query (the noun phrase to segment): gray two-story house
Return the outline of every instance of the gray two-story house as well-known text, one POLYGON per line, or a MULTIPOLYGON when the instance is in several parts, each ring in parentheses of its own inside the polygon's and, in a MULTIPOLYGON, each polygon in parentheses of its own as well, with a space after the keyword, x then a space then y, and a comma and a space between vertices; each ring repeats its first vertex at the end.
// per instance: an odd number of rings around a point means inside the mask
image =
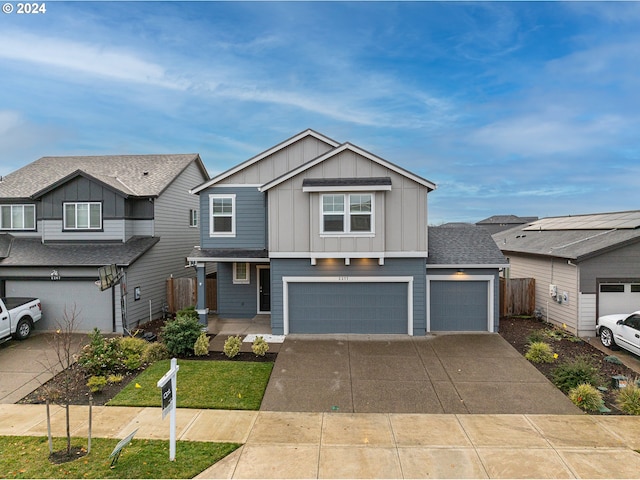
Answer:
POLYGON ((123 332, 123 317, 130 329, 161 314, 166 295, 166 281, 168 277, 194 276, 195 272, 184 267, 184 258, 199 241, 198 199, 188 192, 192 186, 210 178, 198 154, 174 155, 85 156, 75 157, 44 157, 0 179, 0 294, 8 296, 33 296, 42 299, 43 318, 36 328, 50 330, 76 310, 76 331, 90 331, 95 327, 104 332, 123 332), (123 296, 119 286, 100 291, 98 268, 111 264, 125 274, 123 296))
MULTIPOLYGON (((189 255, 188 260, 198 271, 199 299, 205 299, 205 270, 208 263, 217 262, 218 316, 225 318, 251 318, 259 314, 270 314, 273 334, 306 333, 347 333, 424 335, 428 332, 447 330, 476 331, 497 331, 498 318, 497 305, 498 269, 507 264, 488 233, 478 228, 454 231, 443 230, 434 246, 439 252, 433 257, 442 261, 427 262, 430 256, 427 195, 437 187, 427 180, 350 143, 340 143, 312 130, 306 130, 192 189, 200 198, 201 228, 200 246, 189 255), (453 255, 445 252, 448 240, 453 242, 453 255)), ((198 302, 202 323, 207 322, 204 301, 198 302)))

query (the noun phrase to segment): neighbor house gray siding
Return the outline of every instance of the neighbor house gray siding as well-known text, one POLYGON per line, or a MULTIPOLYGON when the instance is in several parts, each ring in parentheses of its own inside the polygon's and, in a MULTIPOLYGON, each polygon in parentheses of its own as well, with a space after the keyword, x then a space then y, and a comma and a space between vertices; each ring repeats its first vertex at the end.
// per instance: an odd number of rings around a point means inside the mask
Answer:
POLYGON ((262 249, 267 248, 266 239, 266 194, 259 192, 256 187, 212 187, 200 193, 201 225, 202 238, 200 242, 201 248, 229 248, 262 249), (210 209, 210 195, 235 195, 235 237, 211 237, 210 232, 210 224, 211 220, 210 209))
MULTIPOLYGON (((163 302, 166 301, 166 282, 169 277, 195 277, 195 268, 185 268, 187 256, 199 241, 200 235, 198 227, 189 227, 189 209, 199 209, 199 198, 189 193, 190 188, 206 179, 196 163, 192 162, 165 190, 155 201, 154 235, 161 240, 127 270, 127 281, 128 293, 127 297, 128 321, 130 326, 160 315, 163 302), (141 297, 139 301, 134 300, 134 289, 137 285, 141 287, 141 297)), ((116 319, 120 320, 119 303, 118 304, 116 319)))
POLYGON ((632 279, 634 280, 638 278, 638 265, 640 265, 640 242, 614 250, 580 262, 579 265, 580 272, 579 281, 580 291, 583 293, 597 293, 596 279, 632 279))
POLYGON ((426 267, 424 258, 407 259, 386 259, 384 265, 379 265, 377 261, 369 259, 352 259, 350 266, 345 266, 343 260, 336 259, 318 260, 317 265, 311 265, 309 259, 277 259, 271 258, 271 318, 272 330, 274 334, 282 334, 284 329, 283 294, 283 276, 319 277, 334 276, 356 277, 361 276, 375 276, 380 277, 380 282, 384 282, 384 276, 413 276, 413 335, 425 335, 426 329, 425 307, 426 295, 426 267))

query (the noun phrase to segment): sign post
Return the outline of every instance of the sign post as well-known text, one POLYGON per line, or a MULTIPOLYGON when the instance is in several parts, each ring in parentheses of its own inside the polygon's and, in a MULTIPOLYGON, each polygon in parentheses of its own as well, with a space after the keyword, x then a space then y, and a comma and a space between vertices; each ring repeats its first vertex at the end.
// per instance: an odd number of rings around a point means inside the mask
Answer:
POLYGON ((170 461, 174 461, 176 452, 176 405, 177 401, 176 396, 176 389, 177 373, 179 369, 176 358, 172 358, 170 370, 157 382, 157 387, 161 389, 162 405, 162 418, 164 419, 169 412, 170 416, 170 461))

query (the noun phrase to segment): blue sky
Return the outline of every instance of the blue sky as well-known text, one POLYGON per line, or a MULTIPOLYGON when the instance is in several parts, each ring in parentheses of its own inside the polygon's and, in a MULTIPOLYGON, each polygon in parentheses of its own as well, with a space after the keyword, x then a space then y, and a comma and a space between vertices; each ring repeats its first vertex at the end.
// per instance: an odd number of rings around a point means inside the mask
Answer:
POLYGON ((477 221, 492 215, 550 216, 639 209, 640 170, 640 3, 630 2, 444 2, 46 2, 46 14, 0 14, 0 176, 45 155, 147 153, 199 153, 212 176, 310 127, 340 142, 348 141, 435 182, 439 188, 429 195, 429 222, 477 221))

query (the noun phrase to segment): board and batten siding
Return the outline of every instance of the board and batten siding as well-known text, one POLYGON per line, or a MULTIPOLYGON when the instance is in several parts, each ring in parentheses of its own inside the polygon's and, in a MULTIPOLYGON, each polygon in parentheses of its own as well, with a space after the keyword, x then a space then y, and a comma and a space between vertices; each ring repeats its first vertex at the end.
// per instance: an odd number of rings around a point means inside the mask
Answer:
MULTIPOLYGON (((195 268, 185 268, 187 256, 200 241, 199 227, 189 227, 189 210, 199 208, 199 197, 189 193, 189 189, 207 180, 196 163, 192 162, 165 190, 154 202, 155 210, 154 230, 155 236, 160 238, 159 242, 127 269, 127 304, 128 322, 130 327, 147 321, 150 316, 149 300, 151 303, 151 318, 161 315, 162 304, 166 299, 166 281, 169 276, 180 277, 195 277, 195 268), (138 285, 142 291, 140 300, 134 300, 134 290, 138 285)), ((116 301, 116 321, 120 324, 120 302, 116 301)))
POLYGON ((311 266, 309 259, 285 259, 271 258, 271 325, 273 334, 284 334, 283 276, 312 277, 350 277, 352 280, 358 276, 373 276, 380 277, 380 282, 384 282, 384 276, 413 276, 413 335, 424 336, 426 331, 426 272, 425 259, 417 258, 387 259, 384 265, 379 265, 377 261, 372 259, 352 259, 350 265, 345 266, 344 261, 337 259, 326 259, 318 260, 317 265, 311 266))
POLYGON ((246 184, 261 185, 266 183, 329 151, 334 147, 312 136, 308 136, 262 159, 258 162, 232 175, 220 182, 222 184, 246 184))
POLYGON ((266 249, 266 194, 258 191, 257 187, 213 187, 200 192, 199 207, 201 211, 201 235, 200 244, 202 248, 231 248, 254 249, 266 249), (235 237, 211 237, 210 232, 210 224, 211 220, 210 209, 210 195, 235 195, 235 237))
POLYGON ((270 252, 396 252, 427 252, 427 188, 352 151, 345 151, 284 182, 269 190, 269 248, 270 252), (349 178, 390 177, 392 182, 392 191, 375 192, 375 237, 320 235, 321 212, 320 207, 320 193, 306 193, 302 191, 303 178, 349 178))
POLYGON ((580 285, 582 293, 597 293, 597 279, 628 279, 633 280, 640 279, 640 243, 629 245, 617 249, 580 262, 580 285))
POLYGON ((536 308, 541 309, 545 312, 546 320, 559 326, 565 325, 570 332, 579 335, 578 318, 579 293, 578 280, 578 267, 569 264, 566 259, 551 257, 537 257, 521 255, 510 252, 505 253, 510 262, 510 278, 535 278, 536 292, 536 308), (560 304, 549 295, 549 286, 552 284, 556 285, 559 295, 567 291, 569 298, 569 302, 560 304))
POLYGON ((68 202, 101 202, 103 219, 125 218, 125 200, 123 196, 116 193, 114 191, 84 177, 80 176, 51 191, 42 196, 41 203, 41 218, 47 220, 51 219, 62 220, 63 216, 63 203, 68 202))

